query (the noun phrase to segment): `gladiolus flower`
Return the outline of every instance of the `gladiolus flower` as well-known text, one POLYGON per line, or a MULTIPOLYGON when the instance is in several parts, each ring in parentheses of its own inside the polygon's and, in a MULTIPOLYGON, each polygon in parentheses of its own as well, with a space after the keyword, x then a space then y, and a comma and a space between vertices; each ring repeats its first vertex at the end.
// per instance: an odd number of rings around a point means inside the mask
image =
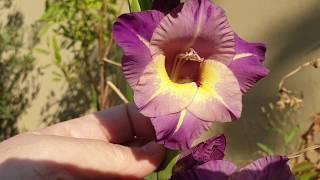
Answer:
POLYGON ((206 141, 201 143, 189 150, 184 150, 182 156, 183 157, 176 163, 174 171, 179 171, 182 169, 189 169, 203 164, 209 161, 214 160, 222 160, 224 156, 224 153, 226 144, 226 140, 224 135, 219 135, 221 136, 213 137, 206 141))
POLYGON ((212 138, 201 144, 191 149, 188 155, 186 155, 177 162, 174 174, 171 178, 171 180, 205 180, 209 179, 220 180, 294 180, 293 176, 288 165, 287 164, 288 158, 284 156, 270 156, 261 158, 255 161, 244 167, 239 169, 232 163, 228 161, 222 160, 223 156, 215 153, 218 149, 222 150, 221 147, 225 148, 225 141, 223 134, 222 136, 212 138), (209 157, 208 154, 214 155, 209 157), (213 145, 215 144, 220 144, 217 146, 213 145), (221 141, 222 138, 224 141, 221 141), (197 154, 196 156, 193 154, 197 154))
MULTIPOLYGON (((136 13, 131 13, 120 16, 113 26, 113 36, 115 41, 123 50, 123 72, 134 92, 134 101, 140 112, 145 116, 150 117, 156 132, 156 140, 171 149, 187 149, 191 147, 194 139, 200 135, 202 131, 206 130, 212 122, 228 122, 240 117, 242 109, 242 95, 246 92, 259 80, 268 74, 268 70, 262 65, 266 49, 263 44, 246 42, 233 32, 222 9, 208 0, 190 0, 175 7, 160 8, 155 5, 155 9, 136 13)), ((178 3, 170 3, 176 6, 178 3)))
POLYGON ((184 179, 193 180, 205 180, 209 179, 220 180, 294 180, 294 177, 290 170, 289 166, 287 165, 288 157, 280 156, 271 156, 267 157, 264 157, 253 162, 243 168, 237 170, 236 166, 230 162, 223 160, 216 160, 210 161, 202 165, 183 171, 178 172, 172 176, 171 180, 186 180, 184 179))

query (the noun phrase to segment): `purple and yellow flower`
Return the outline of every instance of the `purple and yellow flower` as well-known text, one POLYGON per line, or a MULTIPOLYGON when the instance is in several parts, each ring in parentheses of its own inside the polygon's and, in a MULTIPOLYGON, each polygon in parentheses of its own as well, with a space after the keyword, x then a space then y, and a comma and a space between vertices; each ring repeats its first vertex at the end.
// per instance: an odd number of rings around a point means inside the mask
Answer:
POLYGON ((223 156, 221 154, 225 148, 225 140, 223 134, 222 136, 214 137, 206 141, 191 149, 189 153, 183 157, 177 162, 174 174, 171 178, 171 180, 205 180, 209 179, 220 180, 294 180, 294 176, 293 176, 289 167, 287 164, 288 158, 284 156, 269 156, 261 158, 255 161, 244 167, 239 169, 232 163, 228 161, 222 160, 223 156))
POLYGON ((182 5, 175 1, 164 0, 162 6, 159 0, 154 3, 154 9, 137 13, 131 13, 120 16, 113 26, 113 36, 115 41, 123 50, 123 72, 134 92, 134 101, 140 112, 145 116, 150 117, 156 132, 157 141, 172 149, 187 149, 191 147, 194 139, 199 136, 201 132, 207 129, 212 122, 228 122, 240 117, 242 109, 242 95, 246 92, 259 80, 267 75, 268 71, 263 65, 266 47, 262 44, 246 42, 233 32, 222 9, 216 5, 212 4, 210 0, 189 0, 182 5))

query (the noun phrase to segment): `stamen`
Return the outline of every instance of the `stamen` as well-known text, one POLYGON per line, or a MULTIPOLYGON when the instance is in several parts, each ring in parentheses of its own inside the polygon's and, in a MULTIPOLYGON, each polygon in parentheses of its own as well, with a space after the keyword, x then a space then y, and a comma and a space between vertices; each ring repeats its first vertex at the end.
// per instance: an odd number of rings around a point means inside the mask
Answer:
POLYGON ((177 55, 177 58, 184 59, 182 60, 187 60, 199 62, 202 62, 204 59, 200 57, 197 53, 193 48, 189 48, 189 50, 185 53, 181 53, 177 55))
POLYGON ((170 74, 170 78, 171 77, 173 81, 177 81, 179 77, 179 73, 182 67, 187 61, 191 61, 198 62, 200 63, 204 61, 204 58, 201 58, 198 54, 193 48, 189 48, 189 50, 187 52, 178 54, 175 58, 173 64, 170 74))

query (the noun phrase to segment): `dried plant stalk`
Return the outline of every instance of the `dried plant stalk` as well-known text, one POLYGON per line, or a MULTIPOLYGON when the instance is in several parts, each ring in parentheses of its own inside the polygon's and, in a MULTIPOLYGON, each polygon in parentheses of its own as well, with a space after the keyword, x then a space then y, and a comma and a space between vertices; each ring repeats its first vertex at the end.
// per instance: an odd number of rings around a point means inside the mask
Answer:
POLYGON ((104 57, 104 61, 108 63, 116 66, 116 67, 120 67, 121 68, 122 67, 121 63, 119 63, 115 61, 105 58, 104 57))
POLYGON ((278 87, 279 91, 292 92, 286 88, 285 88, 284 84, 287 79, 292 76, 299 72, 303 69, 307 67, 311 66, 315 68, 318 68, 319 67, 320 59, 315 59, 317 60, 313 60, 305 63, 301 65, 295 69, 284 76, 280 81, 278 87))
MULTIPOLYGON (((109 86, 105 84, 106 78, 106 73, 104 72, 105 64, 106 62, 114 65, 119 66, 119 64, 121 68, 121 64, 118 63, 113 61, 106 61, 109 54, 112 48, 113 43, 113 39, 112 36, 111 36, 107 45, 104 50, 106 50, 100 55, 102 55, 100 58, 100 72, 101 70, 100 76, 101 80, 100 81, 100 95, 101 93, 100 102, 100 108, 103 109, 106 107, 107 102, 106 102, 108 94, 108 88, 109 86), (101 76, 104 75, 104 77, 101 76)), ((127 2, 126 0, 122 0, 117 11, 117 15, 119 15, 122 11, 126 2, 127 2)), ((105 3, 104 0, 102 0, 102 3, 105 3)))
POLYGON ((107 81, 107 86, 109 86, 113 91, 114 89, 114 91, 124 103, 128 103, 129 102, 127 98, 125 96, 115 84, 110 81, 107 81))
POLYGON ((316 59, 305 63, 301 65, 295 69, 284 76, 279 83, 278 88, 280 100, 277 103, 277 108, 281 111, 285 110, 287 108, 297 109, 303 106, 303 102, 302 97, 298 97, 290 90, 285 87, 285 85, 284 85, 286 80, 299 72, 303 69, 307 67, 311 67, 318 68, 320 64, 320 59, 316 59))

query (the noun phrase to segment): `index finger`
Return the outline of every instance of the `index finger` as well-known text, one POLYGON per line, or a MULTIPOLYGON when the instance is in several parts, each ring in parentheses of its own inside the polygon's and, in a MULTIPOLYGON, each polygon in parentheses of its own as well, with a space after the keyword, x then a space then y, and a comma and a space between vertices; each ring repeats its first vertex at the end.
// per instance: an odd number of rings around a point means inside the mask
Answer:
POLYGON ((123 105, 116 106, 109 109, 91 114, 71 120, 56 124, 40 130, 32 132, 36 134, 41 134, 63 136, 78 138, 95 139, 107 141, 113 143, 125 143, 132 140, 136 137, 145 139, 146 140, 150 140, 154 138, 154 129, 149 119, 138 112, 137 107, 133 104, 121 104, 123 105))

